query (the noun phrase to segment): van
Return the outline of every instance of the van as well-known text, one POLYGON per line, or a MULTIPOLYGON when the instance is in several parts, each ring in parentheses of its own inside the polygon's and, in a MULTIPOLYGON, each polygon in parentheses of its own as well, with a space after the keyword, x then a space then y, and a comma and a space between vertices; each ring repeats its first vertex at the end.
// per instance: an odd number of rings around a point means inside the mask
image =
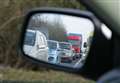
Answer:
POLYGON ((30 56, 35 58, 36 59, 43 60, 44 61, 48 61, 48 53, 47 40, 44 34, 42 33, 38 30, 27 30, 27 31, 25 35, 24 44, 23 50, 24 48, 24 53, 30 56))

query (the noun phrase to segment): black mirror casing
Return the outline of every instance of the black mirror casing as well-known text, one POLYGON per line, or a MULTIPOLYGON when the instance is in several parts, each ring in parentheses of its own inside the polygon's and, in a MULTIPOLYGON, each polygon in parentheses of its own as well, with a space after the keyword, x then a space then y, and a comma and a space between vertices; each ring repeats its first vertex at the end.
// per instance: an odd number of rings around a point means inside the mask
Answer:
MULTIPOLYGON (((54 8, 38 8, 40 9, 36 9, 31 11, 26 15, 25 20, 23 26, 22 35, 21 33, 20 49, 24 56, 34 62, 40 64, 40 66, 46 67, 58 70, 62 70, 68 72, 73 72, 77 74, 78 74, 79 71, 79 75, 80 74, 87 77, 92 78, 96 78, 104 72, 99 72, 100 70, 99 68, 100 68, 103 66, 99 66, 99 63, 98 66, 97 66, 98 65, 94 63, 96 62, 100 63, 97 61, 96 60, 103 58, 96 53, 99 53, 102 48, 103 51, 102 46, 100 46, 101 41, 102 42, 104 46, 105 44, 105 50, 106 48, 110 51, 112 49, 108 48, 111 47, 111 42, 107 40, 106 39, 101 32, 100 28, 101 26, 101 22, 91 13, 87 11, 83 11, 70 9, 54 8), (92 42, 88 56, 84 66, 81 68, 72 68, 60 66, 54 64, 53 66, 53 64, 49 64, 46 62, 41 61, 37 60, 25 55, 24 51, 23 53, 23 48, 24 38, 27 26, 30 19, 32 15, 36 14, 37 13, 49 13, 62 14, 74 16, 81 17, 89 19, 93 22, 95 28, 94 30, 94 34, 92 42), (96 74, 93 73, 95 69, 93 69, 95 65, 98 67, 98 69, 98 71, 96 67, 96 73, 96 74), (104 42, 105 41, 107 42, 104 42)), ((110 66, 109 67, 102 70, 106 70, 110 68, 111 66, 111 64, 109 60, 106 64, 106 65, 110 66), (108 65, 107 63, 109 62, 110 64, 108 65)), ((110 54, 110 52, 106 52, 106 54, 110 54)), ((108 57, 107 55, 105 59, 108 57)), ((111 61, 111 58, 110 59, 111 61)))

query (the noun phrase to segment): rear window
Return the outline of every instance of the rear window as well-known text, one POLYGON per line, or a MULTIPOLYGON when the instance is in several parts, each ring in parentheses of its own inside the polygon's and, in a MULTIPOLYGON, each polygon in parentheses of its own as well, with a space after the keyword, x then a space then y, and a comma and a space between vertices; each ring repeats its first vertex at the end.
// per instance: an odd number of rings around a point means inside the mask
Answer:
POLYGON ((24 44, 27 45, 34 46, 35 43, 36 33, 32 32, 27 32, 25 37, 24 44))
POLYGON ((56 42, 48 41, 48 45, 49 49, 57 49, 57 43, 56 42))
POLYGON ((70 50, 70 44, 60 43, 59 44, 59 45, 61 49, 65 49, 70 50))

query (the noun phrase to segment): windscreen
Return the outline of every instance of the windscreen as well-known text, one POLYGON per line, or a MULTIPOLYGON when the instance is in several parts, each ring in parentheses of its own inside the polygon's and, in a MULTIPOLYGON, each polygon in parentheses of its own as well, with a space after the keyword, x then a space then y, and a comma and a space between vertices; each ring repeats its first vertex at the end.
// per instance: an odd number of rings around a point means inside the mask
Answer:
POLYGON ((59 45, 61 49, 65 49, 70 50, 70 44, 63 43, 59 43, 59 45))
POLYGON ((48 41, 48 45, 49 49, 57 49, 57 43, 56 42, 48 41))
POLYGON ((35 43, 36 33, 32 32, 27 32, 26 35, 24 42, 25 46, 26 45, 34 46, 35 43))

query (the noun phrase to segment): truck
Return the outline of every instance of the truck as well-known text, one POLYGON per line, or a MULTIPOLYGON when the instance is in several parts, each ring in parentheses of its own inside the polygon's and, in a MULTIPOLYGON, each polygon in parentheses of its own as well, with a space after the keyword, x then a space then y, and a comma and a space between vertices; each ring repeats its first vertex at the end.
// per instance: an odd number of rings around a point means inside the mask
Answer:
POLYGON ((81 53, 82 39, 82 35, 81 34, 73 33, 69 33, 67 37, 68 41, 68 42, 72 44, 72 48, 74 49, 75 54, 73 58, 74 59, 80 58, 81 57, 81 53))

